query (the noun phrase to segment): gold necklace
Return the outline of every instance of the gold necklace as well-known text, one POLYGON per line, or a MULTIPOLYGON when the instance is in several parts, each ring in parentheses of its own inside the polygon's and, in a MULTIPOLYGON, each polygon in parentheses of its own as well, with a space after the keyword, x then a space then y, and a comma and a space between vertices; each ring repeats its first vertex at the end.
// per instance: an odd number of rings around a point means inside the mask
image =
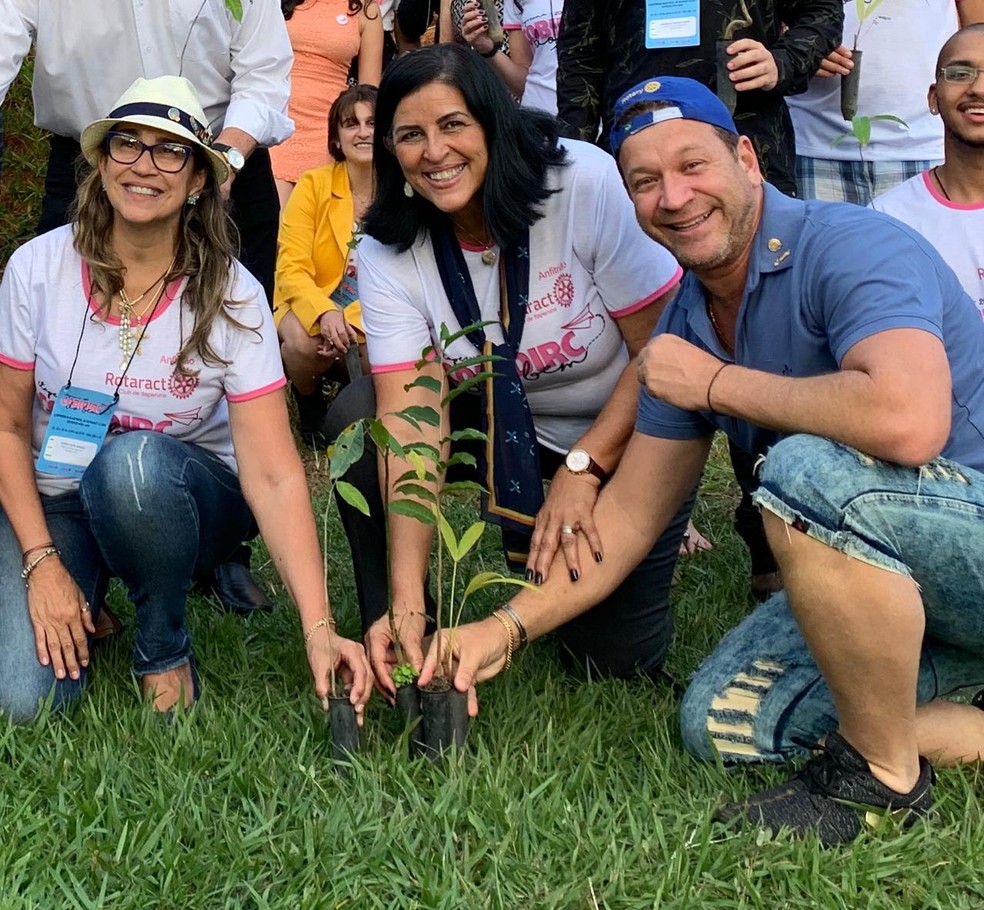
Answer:
POLYGON ((471 232, 466 228, 456 222, 452 218, 452 224, 461 231, 479 247, 483 249, 481 255, 481 260, 484 265, 491 266, 495 264, 498 257, 496 251, 493 249, 494 243, 491 241, 482 242, 471 232))
MULTIPOLYGON (((154 283, 135 299, 131 301, 127 296, 124 287, 117 292, 120 300, 119 329, 119 337, 118 341, 121 352, 120 370, 125 370, 133 355, 141 353, 139 343, 134 353, 135 337, 133 325, 140 325, 144 317, 157 306, 165 289, 164 282, 176 262, 176 255, 168 268, 154 283), (136 305, 160 285, 160 290, 144 308, 138 315, 135 310, 136 305)), ((141 338, 141 343, 146 337, 145 333, 141 338)))
POLYGON ((712 302, 706 298, 705 303, 708 316, 716 336, 725 351, 732 355, 734 354, 734 349, 732 345, 728 343, 720 328, 715 316, 712 302))

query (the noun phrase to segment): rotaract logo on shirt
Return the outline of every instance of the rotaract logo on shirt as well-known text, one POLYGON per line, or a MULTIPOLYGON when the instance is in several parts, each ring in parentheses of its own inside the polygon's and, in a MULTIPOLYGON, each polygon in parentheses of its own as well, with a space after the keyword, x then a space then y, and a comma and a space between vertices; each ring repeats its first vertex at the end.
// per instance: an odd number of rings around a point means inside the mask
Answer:
POLYGON ((122 382, 119 375, 109 372, 105 373, 104 380, 106 387, 114 389, 119 385, 120 390, 128 392, 159 397, 164 394, 169 394, 176 399, 183 400, 192 396, 199 385, 199 379, 197 375, 189 375, 181 373, 176 370, 167 376, 148 377, 122 376, 122 382))
POLYGON ((575 301, 575 289, 573 279, 569 271, 564 271, 567 263, 561 263, 538 274, 538 281, 542 283, 552 277, 554 278, 552 285, 547 293, 537 298, 531 298, 527 305, 527 320, 536 320, 554 311, 559 306, 568 309, 575 301))

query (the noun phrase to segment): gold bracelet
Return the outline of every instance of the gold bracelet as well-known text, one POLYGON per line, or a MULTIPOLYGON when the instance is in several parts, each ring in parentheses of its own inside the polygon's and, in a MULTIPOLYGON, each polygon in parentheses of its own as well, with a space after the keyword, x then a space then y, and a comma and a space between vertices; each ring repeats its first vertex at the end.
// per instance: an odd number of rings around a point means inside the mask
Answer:
POLYGON ((514 629, 511 622, 497 610, 490 615, 500 623, 507 632, 508 638, 505 663, 503 667, 503 671, 508 670, 511 665, 514 651, 515 637, 514 629))
POLYGON ((317 630, 324 627, 330 627, 330 631, 335 631, 336 627, 335 619, 325 616, 320 619, 307 630, 304 634, 304 644, 307 645, 317 630))

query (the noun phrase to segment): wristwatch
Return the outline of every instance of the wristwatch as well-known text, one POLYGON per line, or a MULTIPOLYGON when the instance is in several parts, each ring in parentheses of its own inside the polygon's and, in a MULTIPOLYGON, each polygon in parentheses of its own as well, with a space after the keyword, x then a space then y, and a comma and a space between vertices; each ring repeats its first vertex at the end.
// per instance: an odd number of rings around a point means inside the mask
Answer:
POLYGON ((484 58, 489 59, 493 57, 505 48, 503 42, 499 41, 500 42, 494 42, 491 50, 487 53, 479 52, 480 56, 484 58))
POLYGON ((578 448, 569 450, 565 458, 565 466, 572 474, 579 475, 589 473, 603 483, 607 481, 608 475, 592 458, 586 450, 578 448))
POLYGON ((212 148, 223 155, 234 174, 238 174, 245 165, 246 159, 242 151, 232 146, 222 143, 213 143, 212 148))

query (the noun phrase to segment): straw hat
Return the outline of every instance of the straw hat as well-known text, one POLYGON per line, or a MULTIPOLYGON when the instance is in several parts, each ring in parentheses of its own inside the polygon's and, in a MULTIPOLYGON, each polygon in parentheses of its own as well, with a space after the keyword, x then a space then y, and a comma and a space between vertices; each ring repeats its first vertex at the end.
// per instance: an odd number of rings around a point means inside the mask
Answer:
POLYGON ((224 183, 229 173, 229 167, 224 156, 212 147, 213 138, 195 89, 189 80, 176 76, 162 76, 151 79, 137 78, 118 100, 107 117, 90 123, 82 132, 80 142, 83 155, 92 166, 98 165, 100 148, 108 131, 120 123, 143 126, 167 132, 203 150, 218 184, 224 183))

